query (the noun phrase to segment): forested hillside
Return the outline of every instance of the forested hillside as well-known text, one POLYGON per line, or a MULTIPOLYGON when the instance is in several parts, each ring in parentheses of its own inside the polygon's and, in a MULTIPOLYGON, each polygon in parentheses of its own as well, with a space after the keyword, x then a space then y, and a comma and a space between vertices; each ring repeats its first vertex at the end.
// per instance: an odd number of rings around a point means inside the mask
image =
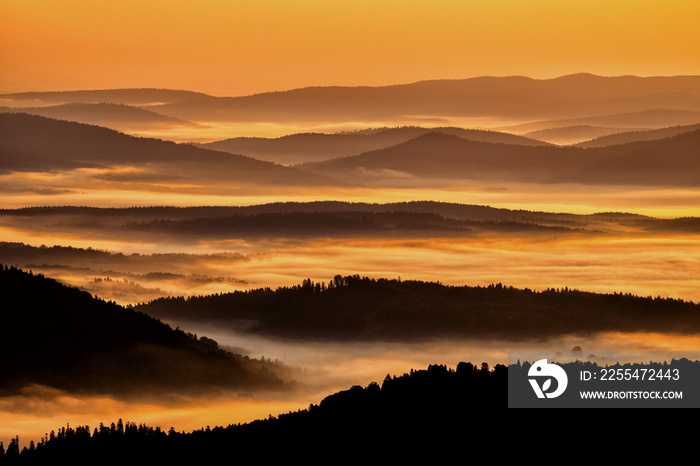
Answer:
POLYGON ((286 385, 275 373, 275 366, 222 350, 214 340, 186 333, 145 314, 94 297, 83 291, 63 285, 55 280, 23 271, 14 267, 0 266, 0 294, 4 303, 0 308, 3 336, 0 340, 0 354, 6 355, 0 375, 0 396, 14 394, 28 385, 37 384, 77 393, 97 393, 161 397, 163 389, 173 393, 247 387, 283 389, 286 385))
POLYGON ((255 290, 186 298, 160 298, 136 308, 165 320, 216 321, 233 329, 267 336, 303 340, 375 341, 380 340, 418 340, 438 338, 472 338, 483 339, 506 338, 510 340, 533 339, 569 334, 583 335, 606 331, 639 332, 643 331, 694 333, 700 328, 700 304, 667 298, 638 297, 628 294, 603 294, 564 289, 537 291, 509 287, 498 284, 485 287, 449 286, 438 283, 395 279, 372 279, 365 277, 339 275, 327 283, 308 280, 297 286, 255 290))
POLYGON ((494 414, 507 407, 507 367, 500 365, 490 368, 486 362, 478 366, 461 361, 454 369, 437 364, 399 376, 387 376, 381 383, 373 382, 365 387, 357 385, 329 396, 305 409, 243 424, 202 428, 192 432, 182 432, 120 421, 110 425, 63 427, 20 451, 18 438, 12 441, 1 459, 18 464, 65 459, 96 462, 109 458, 113 460, 155 460, 162 464, 168 461, 217 461, 225 458, 259 461, 301 459, 331 459, 328 455, 362 458, 383 453, 392 456, 403 454, 407 444, 430 450, 443 443, 461 441, 466 433, 477 428, 497 428, 502 420, 494 414))

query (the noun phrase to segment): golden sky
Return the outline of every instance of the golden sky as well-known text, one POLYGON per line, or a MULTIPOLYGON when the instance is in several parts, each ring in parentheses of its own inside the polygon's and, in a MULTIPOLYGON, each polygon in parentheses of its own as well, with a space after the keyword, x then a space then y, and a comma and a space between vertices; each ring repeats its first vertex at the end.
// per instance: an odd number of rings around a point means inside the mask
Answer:
POLYGON ((412 82, 423 79, 460 78, 487 75, 523 75, 543 79, 582 71, 605 75, 661 75, 700 74, 700 2, 696 0, 299 0, 118 0, 0 0, 0 92, 141 87, 189 89, 217 95, 238 95, 316 85, 382 85, 412 82))

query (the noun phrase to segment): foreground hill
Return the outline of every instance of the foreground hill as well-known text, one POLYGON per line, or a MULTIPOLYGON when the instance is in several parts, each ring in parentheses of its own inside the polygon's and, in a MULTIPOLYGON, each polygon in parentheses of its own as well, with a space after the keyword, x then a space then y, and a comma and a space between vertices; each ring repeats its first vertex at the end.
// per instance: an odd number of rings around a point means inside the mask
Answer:
POLYGON ((189 126, 199 126, 192 123, 158 114, 149 110, 123 104, 101 103, 70 103, 41 107, 35 107, 8 109, 0 109, 7 112, 26 113, 51 118, 107 127, 118 130, 160 127, 189 126))
POLYGON ((213 321, 237 331, 248 332, 268 337, 312 341, 408 341, 438 338, 461 338, 527 340, 571 334, 585 335, 608 331, 631 332, 655 331, 662 332, 695 333, 700 325, 700 305, 679 300, 644 298, 619 294, 600 294, 569 290, 549 290, 540 292, 497 285, 488 287, 448 286, 437 283, 337 276, 327 284, 305 281, 301 285, 289 288, 263 289, 217 295, 182 298, 162 298, 136 307, 142 311, 166 320, 202 322, 213 321))
POLYGON ((303 169, 325 175, 367 182, 389 182, 418 183, 420 179, 435 180, 452 180, 459 179, 553 183, 568 182, 597 184, 686 185, 697 186, 700 161, 697 150, 700 145, 700 129, 663 139, 587 149, 575 147, 531 147, 470 141, 450 135, 431 133, 392 147, 355 156, 301 165, 303 169))
POLYGON ((15 171, 49 171, 65 169, 123 167, 141 167, 142 171, 136 173, 116 174, 121 178, 148 181, 150 176, 171 176, 183 183, 189 179, 224 180, 231 182, 317 185, 331 183, 327 179, 308 173, 243 156, 209 150, 155 139, 132 137, 107 128, 19 113, 2 113, 0 120, 0 173, 15 171))
POLYGON ((0 376, 0 396, 15 393, 27 386, 36 384, 77 393, 95 393, 121 395, 139 395, 156 398, 161 397, 164 390, 170 393, 185 393, 244 388, 283 389, 285 384, 274 372, 276 366, 224 351, 213 340, 184 333, 140 312, 98 299, 85 292, 62 285, 54 280, 6 266, 0 268, 0 292, 3 302, 0 312, 4 330, 0 345, 0 353, 13 356, 5 359, 0 376))
MULTIPOLYGON (((9 461, 53 461, 64 459, 96 462, 106 458, 124 460, 156 460, 160 463, 173 460, 194 462, 215 461, 228 456, 245 461, 302 459, 306 461, 317 458, 327 461, 334 454, 360 459, 383 454, 395 458, 402 456, 407 445, 423 446, 432 450, 438 444, 462 441, 467 428, 465 423, 474 423, 474 428, 494 430, 502 426, 498 412, 507 406, 507 367, 498 364, 492 369, 484 362, 479 368, 468 362, 460 362, 455 369, 437 364, 399 376, 387 376, 381 383, 373 382, 365 387, 359 385, 331 395, 305 409, 243 424, 207 428, 187 433, 119 421, 110 425, 66 427, 20 453, 16 440, 9 445, 4 460, 9 461)), ((496 436, 486 442, 496 442, 496 436)))
POLYGON ((392 146, 431 132, 454 135, 462 138, 476 141, 537 146, 549 145, 544 142, 506 133, 450 127, 429 128, 415 127, 400 127, 331 134, 316 133, 296 134, 275 138, 235 138, 198 145, 201 147, 246 155, 259 159, 290 165, 354 155, 369 151, 376 150, 392 146))

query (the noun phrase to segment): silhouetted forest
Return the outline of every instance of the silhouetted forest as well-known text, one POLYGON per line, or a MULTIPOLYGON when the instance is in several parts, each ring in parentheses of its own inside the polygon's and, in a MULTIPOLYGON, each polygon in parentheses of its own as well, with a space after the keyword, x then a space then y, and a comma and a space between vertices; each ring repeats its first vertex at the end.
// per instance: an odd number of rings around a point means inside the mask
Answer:
MULTIPOLYGON (((515 210, 479 205, 429 201, 421 201, 386 203, 374 203, 331 201, 316 201, 312 202, 281 202, 243 206, 196 206, 186 207, 164 206, 124 207, 119 208, 74 206, 55 206, 27 207, 15 209, 0 209, 0 215, 10 217, 20 222, 23 218, 50 219, 55 224, 59 222, 70 225, 70 219, 78 219, 76 223, 89 223, 98 225, 110 221, 109 226, 122 225, 128 222, 141 223, 157 220, 182 220, 218 217, 306 213, 341 213, 368 212, 376 214, 386 213, 421 214, 439 215, 446 218, 479 222, 506 222, 535 223, 547 225, 584 226, 593 217, 589 215, 515 210)), ((617 214, 627 216, 634 214, 617 214)))
POLYGON ((435 213, 424 213, 395 211, 379 212, 355 211, 342 211, 338 212, 311 212, 265 213, 248 215, 236 214, 228 216, 197 218, 182 220, 171 220, 161 219, 145 222, 127 222, 122 227, 127 230, 203 236, 233 237, 237 236, 290 237, 298 236, 307 237, 323 237, 328 236, 341 237, 418 235, 439 236, 463 236, 473 231, 495 231, 508 232, 541 231, 553 233, 565 233, 573 230, 563 226, 549 226, 523 222, 451 219, 435 213))
POLYGON ((290 387, 280 378, 284 368, 275 363, 256 360, 224 351, 214 340, 175 329, 144 313, 96 298, 85 292, 63 285, 57 281, 12 267, 0 266, 0 289, 3 336, 0 340, 0 354, 13 355, 3 360, 3 369, 0 373, 0 396, 12 394, 29 384, 38 384, 77 393, 110 393, 120 395, 154 395, 166 388, 169 393, 201 392, 246 387, 284 389, 290 387))
MULTIPOLYGON (((369 237, 373 236, 392 237, 416 236, 421 237, 470 236, 484 233, 493 234, 553 235, 574 234, 600 235, 618 232, 627 235, 648 232, 668 231, 693 233, 697 231, 698 217, 671 219, 663 219, 636 214, 609 212, 584 215, 567 213, 555 213, 495 208, 486 206, 424 201, 374 204, 333 201, 273 203, 247 206, 208 206, 186 207, 160 206, 117 208, 103 208, 72 206, 36 207, 13 209, 0 209, 0 220, 33 230, 50 231, 93 232, 102 236, 123 237, 137 231, 143 234, 188 236, 243 237, 369 237)), ((3 259, 0 251, 0 259, 12 264, 11 259, 3 259)))
POLYGON ((328 282, 314 282, 308 279, 293 287, 270 288, 205 296, 162 298, 135 307, 143 312, 165 319, 200 321, 214 320, 235 330, 273 337, 306 340, 368 341, 379 340, 418 340, 436 338, 461 338, 527 340, 570 334, 584 335, 603 331, 640 332, 647 331, 695 334, 700 328, 700 304, 669 298, 638 297, 628 294, 602 294, 566 289, 551 289, 539 292, 494 284, 486 287, 448 286, 440 283, 395 279, 371 279, 366 277, 338 275, 328 282))
POLYGON ((365 458, 378 453, 402 454, 408 447, 442 448, 442 443, 463 440, 465 435, 473 429, 494 429, 492 433, 495 438, 503 427, 498 411, 507 407, 507 367, 500 365, 490 368, 487 363, 476 366, 468 362, 460 362, 455 369, 437 364, 399 376, 387 375, 381 383, 373 382, 364 387, 358 385, 331 395, 305 409, 243 424, 202 428, 191 432, 181 432, 118 420, 110 425, 63 427, 20 449, 17 437, 5 448, 4 460, 19 463, 41 462, 62 460, 81 461, 112 459, 121 460, 158 460, 160 465, 169 460, 195 461, 231 459, 264 461, 297 458, 313 459, 332 454, 338 458, 359 455, 365 458))

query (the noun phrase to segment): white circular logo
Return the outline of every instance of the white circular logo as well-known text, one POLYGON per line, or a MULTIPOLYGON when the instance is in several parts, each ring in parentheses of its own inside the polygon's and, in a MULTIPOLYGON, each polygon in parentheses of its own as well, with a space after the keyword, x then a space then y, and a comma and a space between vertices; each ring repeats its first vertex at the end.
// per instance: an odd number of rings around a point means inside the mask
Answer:
POLYGON ((529 381, 538 398, 555 398, 561 395, 566 389, 568 382, 568 378, 566 373, 563 368, 558 365, 552 363, 548 364, 546 359, 541 359, 534 363, 530 368, 528 372, 529 381), (556 388, 551 392, 547 391, 552 388, 552 379, 556 379, 556 388), (542 382, 540 385, 540 379, 542 382))

